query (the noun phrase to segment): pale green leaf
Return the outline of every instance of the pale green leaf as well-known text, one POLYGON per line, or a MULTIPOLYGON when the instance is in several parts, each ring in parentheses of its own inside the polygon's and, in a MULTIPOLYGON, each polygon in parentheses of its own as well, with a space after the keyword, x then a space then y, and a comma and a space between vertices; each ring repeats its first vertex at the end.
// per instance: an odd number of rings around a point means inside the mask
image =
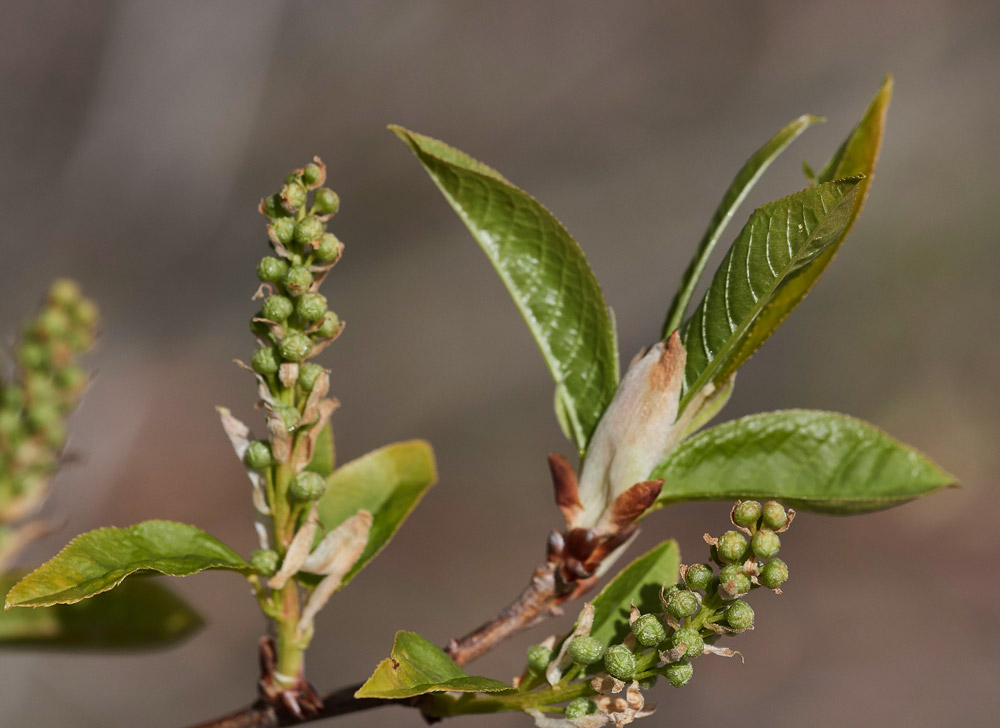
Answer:
POLYGON ((373 674, 355 694, 356 698, 402 699, 433 692, 481 692, 485 693, 514 692, 514 688, 502 682, 487 678, 470 676, 442 650, 417 633, 401 631, 396 634, 390 657, 382 661, 376 668, 373 674))
POLYGON ((710 383, 721 385, 749 357, 743 345, 757 318, 768 305, 783 282, 837 241, 850 221, 859 178, 850 178, 818 185, 758 208, 752 215, 722 261, 700 304, 681 329, 681 337, 687 352, 687 362, 684 377, 685 392, 681 402, 682 410, 704 386, 710 383))
MULTIPOLYGON (((114 590, 76 604, 54 606, 42 609, 17 609, 0 613, 0 648, 114 650, 144 649, 165 646, 179 641, 191 635, 203 625, 202 619, 188 604, 173 592, 150 578, 136 578, 126 581, 114 590)), ((0 577, 0 589, 5 594, 22 575, 5 574, 0 577)))
POLYGON ((364 509, 372 513, 373 521, 366 547, 358 561, 344 579, 341 586, 346 585, 387 544, 427 490, 436 482, 437 476, 433 452, 429 444, 421 439, 388 445, 360 457, 336 469, 328 479, 327 491, 319 501, 320 523, 326 531, 331 531, 359 510, 364 509))
POLYGON ((769 166, 802 132, 815 123, 825 121, 820 116, 804 115, 789 123, 750 156, 738 172, 726 191, 715 212, 691 262, 683 274, 679 288, 670 306, 662 331, 662 338, 666 338, 681 324, 688 304, 714 248, 736 210, 769 166))
POLYGON ((56 604, 71 604, 114 588, 132 573, 149 570, 172 576, 185 576, 209 569, 222 569, 248 572, 252 569, 239 555, 211 536, 193 525, 152 519, 127 528, 102 528, 77 536, 57 555, 18 582, 7 595, 5 608, 50 606, 56 604))
POLYGON ((957 483, 955 479, 920 453, 869 424, 844 415, 820 411, 794 410, 753 415, 711 428, 680 444, 650 476, 664 479, 664 487, 654 508, 682 501, 753 499, 773 499, 801 509, 840 514, 868 512, 889 508, 957 483))
POLYGON ((395 126, 390 127, 412 150, 491 261, 524 318, 558 387, 560 424, 568 424, 573 441, 582 453, 602 414, 613 397, 618 381, 618 357, 611 319, 598 284, 579 246, 557 219, 535 199, 508 182, 495 171, 440 141, 395 126))
POLYGON ((335 452, 332 425, 328 422, 322 429, 317 438, 312 459, 305 469, 326 477, 330 476, 334 470, 335 462, 335 452))

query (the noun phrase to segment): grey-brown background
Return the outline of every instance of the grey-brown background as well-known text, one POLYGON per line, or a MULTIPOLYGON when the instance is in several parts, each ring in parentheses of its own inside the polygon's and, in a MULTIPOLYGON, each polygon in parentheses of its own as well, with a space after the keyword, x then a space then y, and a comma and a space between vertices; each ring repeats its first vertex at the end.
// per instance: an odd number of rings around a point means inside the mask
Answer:
MULTIPOLYGON (((747 154, 787 120, 806 111, 829 116, 777 164, 750 202, 758 203, 801 187, 800 160, 822 163, 860 114, 886 70, 896 73, 897 90, 878 178, 864 216, 830 272, 788 324, 743 371, 727 416, 791 406, 842 410, 867 418, 933 455, 967 485, 898 510, 849 520, 804 515, 785 540, 793 577, 781 599, 757 597, 758 630, 738 640, 748 663, 703 658, 688 689, 656 688, 661 711, 649 725, 745 724, 780 726, 993 725, 999 708, 997 488, 996 197, 1000 5, 929 1, 806 3, 119 2, 37 0, 2 3, 0 179, 2 329, 11 333, 53 276, 77 276, 105 310, 101 348, 90 360, 100 375, 73 423, 72 448, 86 459, 60 476, 50 511, 66 518, 64 528, 25 556, 35 564, 83 529, 160 517, 195 522, 245 553, 254 546, 248 485, 220 430, 213 405, 226 404, 252 418, 253 382, 229 362, 249 355, 254 264, 266 249, 256 204, 292 168, 321 153, 344 204, 332 227, 349 247, 325 288, 349 328, 325 358, 343 406, 335 417, 342 460, 392 440, 423 435, 436 445, 442 478, 387 551, 323 613, 309 661, 310 676, 323 689, 363 678, 388 651, 395 628, 414 629, 439 642, 491 615, 517 592, 540 557, 545 531, 557 524, 543 456, 550 450, 568 451, 551 414, 552 387, 534 345, 483 256, 404 147, 383 128, 392 121, 443 138, 496 166, 548 204, 580 240, 617 313, 625 358, 654 337, 679 273, 726 183, 747 154)), ((169 652, 121 657, 12 653, 0 655, 0 724, 15 726, 179 726, 234 708, 252 698, 260 615, 238 576, 210 573, 174 583, 211 621, 198 637, 169 652)), ((635 551, 671 534, 692 559, 700 558, 702 531, 724 527, 726 506, 676 507, 651 519, 635 551)), ((514 674, 526 645, 565 625, 565 618, 515 640, 475 666, 498 678, 514 674)), ((414 713, 388 710, 343 719, 344 726, 422 725, 414 713)), ((517 715, 466 719, 465 725, 524 726, 517 715)))

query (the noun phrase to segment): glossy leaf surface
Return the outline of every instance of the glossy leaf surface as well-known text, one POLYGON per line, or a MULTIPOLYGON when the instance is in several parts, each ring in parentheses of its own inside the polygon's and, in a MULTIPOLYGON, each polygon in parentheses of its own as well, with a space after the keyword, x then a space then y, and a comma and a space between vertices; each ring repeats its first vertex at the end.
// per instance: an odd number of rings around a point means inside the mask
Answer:
POLYGON ((889 508, 957 483, 955 479, 917 451, 905 445, 868 423, 837 413, 802 410, 791 410, 749 416, 711 428, 680 444, 651 475, 666 480, 656 507, 676 502, 705 500, 772 499, 796 508, 834 514, 861 513, 889 508))
MULTIPOLYGON (((125 582, 117 589, 76 604, 55 606, 43 609, 17 609, 0 613, 0 648, 111 650, 143 649, 164 646, 180 641, 198 630, 203 624, 202 619, 187 603, 169 589, 149 578, 135 578, 125 582)), ((6 574, 0 577, 0 588, 5 594, 21 576, 6 574)))
POLYGON ((470 676, 442 650, 417 633, 401 631, 396 634, 390 657, 382 661, 376 668, 373 674, 355 694, 356 698, 402 699, 433 692, 482 692, 486 693, 513 692, 514 688, 502 682, 487 678, 470 676))
POLYGON ((367 545, 360 558, 343 580, 341 587, 349 582, 388 542, 425 493, 436 481, 437 475, 433 452, 429 444, 421 439, 388 445, 360 457, 336 469, 328 480, 328 489, 319 501, 320 523, 326 531, 331 531, 359 510, 364 509, 372 513, 373 521, 367 545))
POLYGON ((239 555, 211 536, 194 526, 170 521, 151 520, 126 528, 102 528, 77 536, 61 552, 17 583, 7 595, 5 607, 35 607, 74 603, 113 588, 131 574, 146 570, 173 576, 185 576, 209 569, 223 569, 248 572, 252 569, 239 555))
POLYGON ((390 127, 409 146, 489 258, 528 325, 557 386, 557 410, 561 422, 582 453, 603 412, 613 396, 618 382, 618 356, 611 318, 596 279, 579 246, 560 222, 539 202, 504 179, 499 173, 440 141, 397 127, 390 127))

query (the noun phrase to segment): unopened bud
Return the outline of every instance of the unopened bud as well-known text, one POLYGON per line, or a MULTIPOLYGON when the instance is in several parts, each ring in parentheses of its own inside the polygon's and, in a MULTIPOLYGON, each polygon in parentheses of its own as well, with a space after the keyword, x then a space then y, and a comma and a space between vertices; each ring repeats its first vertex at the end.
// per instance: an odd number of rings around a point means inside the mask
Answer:
POLYGON ((701 563, 689 566, 685 574, 685 581, 689 589, 701 591, 707 589, 714 575, 712 567, 708 564, 701 563))
POLYGON ((668 597, 667 610, 672 616, 679 619, 694 615, 700 607, 698 598, 692 591, 684 590, 679 590, 668 597))
POLYGON ((537 644, 529 647, 527 651, 527 663, 530 670, 537 674, 541 674, 545 672, 553 656, 552 650, 546 646, 541 644, 537 644))
POLYGON ((667 679, 673 687, 681 687, 687 684, 691 679, 693 675, 693 665, 686 661, 682 661, 668 665, 665 671, 667 679))
POLYGON ((256 549, 251 552, 250 564, 255 570, 264 575, 269 576, 276 572, 280 563, 280 558, 277 552, 272 549, 256 549))
POLYGON ((762 528, 753 535, 752 542, 752 549, 755 555, 761 558, 769 559, 778 553, 781 545, 780 538, 775 532, 767 528, 762 528))
POLYGON ((280 363, 278 356, 273 347, 258 348, 251 357, 251 368, 256 372, 265 376, 277 373, 280 363))
POLYGON ((762 513, 762 507, 758 501, 742 501, 733 511, 733 522, 737 525, 747 528, 755 528, 762 513))
POLYGON ((567 653, 575 663, 583 665, 590 665, 600 661, 605 652, 605 646, 597 639, 590 636, 579 636, 572 639, 567 648, 567 653))
POLYGON ((788 579, 789 573, 787 565, 783 560, 777 558, 773 558, 762 567, 758 580, 764 586, 771 589, 777 589, 788 579))
POLYGON ((290 298, 280 295, 271 295, 264 302, 261 313, 263 318, 279 323, 283 323, 294 312, 294 304, 290 298))
POLYGON ((314 209, 322 214, 331 215, 338 213, 340 203, 339 196, 331 189, 325 187, 316 190, 314 200, 314 209))
POLYGON ((726 619, 730 627, 736 630, 741 631, 749 629, 753 627, 755 614, 753 608, 745 602, 741 601, 735 601, 729 605, 725 611, 726 619))
POLYGON ((763 525, 775 531, 779 530, 785 526, 788 520, 788 516, 781 504, 774 501, 769 501, 763 505, 763 525))
POLYGON ((644 647, 654 647, 666 639, 666 631, 661 621, 656 615, 650 614, 645 614, 638 618, 631 626, 631 630, 638 643, 644 647))
POLYGON ((288 271, 288 265, 283 259, 271 256, 267 256, 260 261, 257 271, 258 278, 263 282, 276 283, 282 280, 282 279, 288 271))
POLYGON ((291 211, 300 209, 306 202, 307 193, 305 187, 296 179, 289 181, 282 189, 281 196, 283 198, 285 210, 291 211))
POLYGON ((309 187, 313 187, 317 184, 322 184, 325 177, 322 167, 315 163, 310 163, 303 169, 302 178, 303 182, 309 187))
POLYGON ((282 284, 289 295, 293 297, 297 297, 307 292, 310 288, 313 282, 313 276, 309 269, 301 265, 292 265, 287 271, 281 279, 282 284))
POLYGON ((747 541, 743 534, 732 530, 726 532, 720 536, 716 545, 719 557, 730 562, 736 562, 742 560, 747 550, 747 541))
POLYGON ((340 242, 338 238, 331 233, 324 233, 316 249, 316 257, 320 262, 327 263, 335 261, 340 256, 340 242))
POLYGON ((589 715, 596 714, 598 710, 597 706, 592 700, 581 697, 575 699, 568 703, 565 709, 565 718, 571 720, 589 715))
POLYGON ((315 240, 320 239, 324 231, 323 223, 314 215, 308 215, 295 225, 294 234, 294 241, 301 245, 305 245, 315 240))
POLYGON ((250 443, 248 448, 244 456, 244 461, 247 466, 255 470, 263 470, 274 464, 274 460, 271 447, 269 442, 261 440, 257 440, 250 443))
POLYGON ((671 643, 675 648, 682 644, 686 645, 685 655, 689 658, 694 658, 701 654, 704 648, 704 641, 698 630, 691 627, 686 627, 674 632, 671 638, 671 643))
POLYGON ((635 673, 637 665, 636 657, 629 648, 622 644, 610 646, 604 656, 604 666, 606 671, 612 676, 620 680, 628 680, 632 679, 635 673))
POLYGON ((323 317, 327 310, 327 299, 321 294, 313 292, 307 292, 298 298, 296 304, 296 311, 302 320, 309 322, 314 322, 323 317))
POLYGON ((321 338, 331 338, 339 331, 341 323, 338 316, 332 312, 327 312, 321 324, 316 331, 317 336, 321 338))
POLYGON ((68 308, 81 297, 81 290, 79 285, 76 281, 66 278, 61 278, 54 281, 51 285, 48 292, 48 298, 51 303, 68 308))
POLYGON ((272 224, 272 228, 276 239, 283 245, 288 245, 292 242, 295 226, 295 221, 291 218, 277 218, 272 224))
POLYGON ((748 592, 751 587, 750 579, 739 564, 732 564, 722 568, 719 575, 719 595, 726 599, 734 599, 739 596, 748 592))
POLYGON ((323 366, 313 363, 307 363, 300 366, 299 371, 298 382, 304 391, 310 392, 313 388, 317 379, 324 370, 323 366))
POLYGON ((326 480, 320 474, 310 471, 304 471, 297 474, 292 480, 290 490, 295 500, 302 502, 307 502, 317 500, 325 493, 327 486, 326 480))
POLYGON ((306 359, 309 355, 312 349, 312 343, 308 336, 297 332, 293 332, 286 336, 281 342, 279 346, 281 357, 287 361, 296 362, 300 362, 306 359))

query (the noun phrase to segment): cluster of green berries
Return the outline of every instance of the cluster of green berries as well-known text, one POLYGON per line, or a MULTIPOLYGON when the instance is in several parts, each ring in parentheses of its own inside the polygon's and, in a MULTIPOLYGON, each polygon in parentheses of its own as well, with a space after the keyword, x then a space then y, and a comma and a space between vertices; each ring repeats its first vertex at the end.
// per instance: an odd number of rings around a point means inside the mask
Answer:
MULTIPOLYGON (((270 288, 260 311, 251 323, 252 330, 262 345, 252 356, 251 367, 266 378, 276 375, 282 362, 303 363, 316 352, 316 345, 334 338, 340 331, 341 323, 337 315, 329 310, 327 299, 317 290, 327 270, 340 259, 344 245, 326 229, 327 222, 339 209, 339 198, 334 191, 323 186, 326 176, 325 168, 317 157, 315 162, 289 174, 282 189, 262 202, 259 210, 268 218, 268 236, 275 255, 264 257, 257 267, 258 278, 270 288)), ((299 384, 308 392, 320 369, 299 373, 299 384)))
POLYGON ((16 374, 10 381, 0 381, 0 510, 44 486, 55 471, 59 455, 67 440, 65 418, 76 406, 89 381, 89 376, 76 363, 77 356, 92 347, 95 340, 99 314, 95 304, 83 296, 77 283, 67 279, 58 279, 51 285, 40 312, 24 326, 14 351, 16 374))
MULTIPOLYGON (((683 571, 683 584, 665 586, 661 594, 662 614, 640 614, 631 621, 630 633, 622 643, 607 646, 596 637, 585 635, 573 637, 566 647, 566 653, 575 664, 583 668, 599 665, 609 675, 620 680, 650 680, 662 674, 675 688, 685 685, 693 676, 692 661, 706 651, 719 652, 713 645, 721 635, 753 629, 755 616, 753 608, 740 598, 759 586, 777 590, 788 579, 788 566, 775 556, 780 548, 779 532, 786 530, 792 518, 779 503, 738 502, 731 513, 732 522, 739 530, 730 530, 711 542, 711 563, 692 564, 683 571)), ((534 645, 527 651, 529 674, 542 675, 553 658, 553 651, 545 645, 534 645)), ((580 717, 596 710, 594 702, 580 697, 565 707, 566 718, 580 717)))

